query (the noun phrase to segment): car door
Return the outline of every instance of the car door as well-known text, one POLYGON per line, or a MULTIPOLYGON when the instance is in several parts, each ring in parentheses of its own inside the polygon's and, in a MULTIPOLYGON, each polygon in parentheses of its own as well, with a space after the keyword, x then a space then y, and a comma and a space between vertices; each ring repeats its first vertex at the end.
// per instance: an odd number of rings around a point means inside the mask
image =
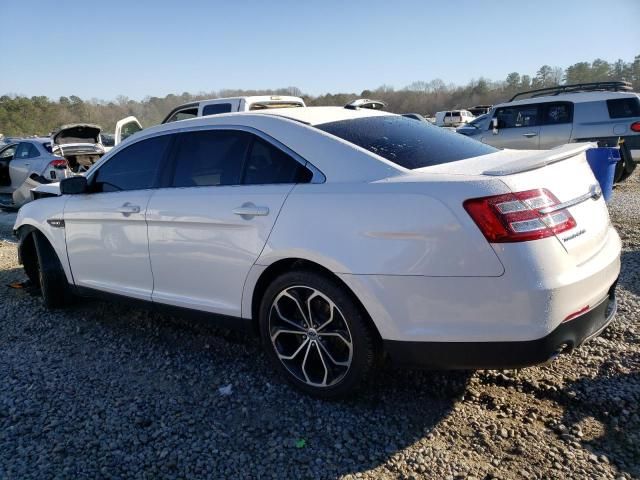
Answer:
POLYGON ((9 163, 13 160, 17 148, 17 144, 11 144, 0 148, 0 187, 7 187, 11 185, 11 179, 9 173, 9 163))
POLYGON ((539 148, 539 136, 540 132, 539 119, 539 107, 535 104, 529 105, 514 105, 497 108, 493 118, 497 119, 498 125, 497 130, 491 129, 483 137, 483 142, 499 148, 524 149, 530 149, 534 150, 539 148))
POLYGON ((114 146, 116 146, 127 138, 143 129, 140 123, 135 116, 130 116, 117 121, 114 134, 114 146))
POLYGON ((153 281, 149 259, 147 228, 145 214, 148 202, 157 184, 161 168, 172 137, 166 134, 138 141, 118 151, 97 168, 89 177, 89 193, 69 196, 64 209, 65 229, 68 257, 75 284, 81 286, 150 301, 153 281))
POLYGON ((174 173, 166 188, 159 189, 151 198, 147 211, 147 220, 149 227, 149 248, 154 280, 153 301, 178 306, 232 316, 240 316, 243 286, 248 272, 261 253, 284 201, 296 182, 310 181, 309 171, 290 154, 257 135, 237 129, 208 129, 179 133, 174 150, 174 173))
POLYGON ((573 126, 573 102, 553 102, 540 105, 541 117, 539 149, 550 149, 570 142, 573 126))
POLYGON ((37 147, 30 142, 20 142, 17 147, 13 160, 9 164, 9 173, 11 180, 11 188, 15 190, 21 186, 24 182, 38 160, 38 157, 41 155, 37 147))

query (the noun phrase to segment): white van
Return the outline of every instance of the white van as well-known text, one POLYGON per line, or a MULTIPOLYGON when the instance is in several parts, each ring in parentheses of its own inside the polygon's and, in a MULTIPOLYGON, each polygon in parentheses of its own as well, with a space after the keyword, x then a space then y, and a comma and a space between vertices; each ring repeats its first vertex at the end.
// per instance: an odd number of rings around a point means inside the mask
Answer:
POLYGON ((445 111, 437 112, 435 118, 435 125, 440 126, 453 127, 468 123, 475 118, 473 114, 467 110, 455 110, 453 111, 445 111))

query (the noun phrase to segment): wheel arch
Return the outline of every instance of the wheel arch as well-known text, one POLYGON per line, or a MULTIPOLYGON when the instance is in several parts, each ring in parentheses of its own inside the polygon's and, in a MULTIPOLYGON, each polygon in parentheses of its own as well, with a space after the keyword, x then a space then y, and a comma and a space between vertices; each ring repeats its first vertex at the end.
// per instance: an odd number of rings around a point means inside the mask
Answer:
POLYGON ((62 247, 58 249, 56 240, 47 230, 31 223, 24 223, 15 229, 15 233, 19 240, 18 252, 19 263, 22 264, 31 280, 30 272, 26 270, 28 268, 33 269, 32 262, 37 260, 37 256, 35 248, 34 235, 41 235, 48 243, 57 256, 62 267, 68 282, 73 285, 73 278, 70 269, 66 252, 66 244, 64 238, 64 233, 62 233, 62 247))
POLYGON ((340 277, 324 266, 316 262, 301 258, 285 258, 274 262, 268 266, 259 276, 251 293, 251 321, 253 330, 257 335, 259 332, 259 310, 261 301, 266 290, 273 280, 284 273, 294 270, 312 271, 328 277, 337 282, 353 300, 362 313, 365 320, 371 329, 377 342, 382 346, 382 339, 379 330, 362 302, 356 294, 340 277))

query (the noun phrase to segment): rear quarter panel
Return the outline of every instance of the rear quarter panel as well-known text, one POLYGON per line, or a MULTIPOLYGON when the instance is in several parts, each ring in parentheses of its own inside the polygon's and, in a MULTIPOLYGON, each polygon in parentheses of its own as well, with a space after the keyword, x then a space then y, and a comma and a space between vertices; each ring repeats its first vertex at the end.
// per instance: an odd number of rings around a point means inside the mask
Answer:
POLYGON ((624 118, 610 119, 605 99, 600 101, 576 103, 574 107, 574 127, 572 131, 572 141, 580 141, 593 140, 604 137, 609 137, 617 135, 623 135, 629 131, 628 126, 633 123, 624 118))
POLYGON ((500 182, 454 180, 441 182, 433 175, 434 181, 411 181, 413 174, 405 176, 408 181, 384 181, 368 183, 314 184, 297 185, 287 199, 268 241, 257 263, 267 265, 284 258, 302 258, 319 263, 335 273, 436 276, 500 276, 505 271, 494 251, 462 207, 463 199, 492 194, 496 188, 506 189, 500 182))

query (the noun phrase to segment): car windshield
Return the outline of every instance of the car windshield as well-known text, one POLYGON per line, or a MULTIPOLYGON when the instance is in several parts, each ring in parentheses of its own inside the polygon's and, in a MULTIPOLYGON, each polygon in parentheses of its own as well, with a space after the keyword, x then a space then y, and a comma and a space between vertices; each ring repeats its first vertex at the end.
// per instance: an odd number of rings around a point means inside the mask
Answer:
POLYGON ((401 116, 391 115, 387 116, 375 116, 339 121, 316 125, 320 129, 361 147, 407 169, 414 169, 447 163, 497 152, 495 148, 464 136, 432 125, 426 122, 420 122, 401 116))
POLYGON ((470 125, 477 127, 478 127, 480 123, 484 121, 488 116, 488 114, 484 114, 472 120, 469 124, 470 125))

